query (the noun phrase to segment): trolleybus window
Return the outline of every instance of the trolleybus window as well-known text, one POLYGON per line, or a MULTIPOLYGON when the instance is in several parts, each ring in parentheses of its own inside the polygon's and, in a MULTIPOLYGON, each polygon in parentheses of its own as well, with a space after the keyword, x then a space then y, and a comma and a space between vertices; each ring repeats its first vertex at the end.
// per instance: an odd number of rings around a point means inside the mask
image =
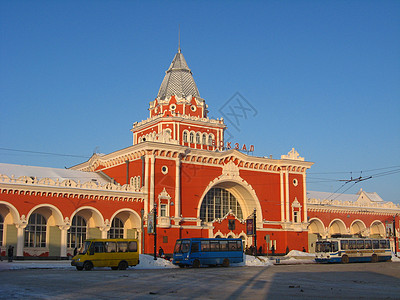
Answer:
POLYGON ((380 248, 385 249, 389 249, 390 247, 390 245, 387 240, 380 240, 380 248))
POLYGON ((341 245, 341 249, 344 250, 348 250, 349 248, 349 244, 348 240, 342 240, 340 241, 341 245))
POLYGON ((349 249, 353 250, 356 249, 356 241, 354 240, 349 240, 349 249))
POLYGON ((370 240, 365 240, 365 249, 372 249, 372 241, 370 240))
POLYGON ((358 240, 356 241, 357 243, 357 249, 364 249, 364 240, 358 240))
POLYGON ((379 240, 374 240, 372 241, 373 249, 379 249, 379 240))

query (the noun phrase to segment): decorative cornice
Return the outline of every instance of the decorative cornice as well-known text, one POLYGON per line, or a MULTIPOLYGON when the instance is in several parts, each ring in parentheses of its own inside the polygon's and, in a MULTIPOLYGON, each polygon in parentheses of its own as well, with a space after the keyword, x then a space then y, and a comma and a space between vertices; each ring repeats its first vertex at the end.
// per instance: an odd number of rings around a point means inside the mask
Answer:
POLYGON ((94 199, 118 201, 143 201, 147 195, 140 189, 136 189, 134 185, 123 185, 108 183, 104 185, 101 185, 96 182, 90 182, 82 183, 69 179, 61 181, 48 178, 44 178, 40 179, 24 176, 17 178, 13 176, 9 177, 3 174, 0 174, 0 192, 2 193, 11 194, 44 196, 59 197, 73 197, 89 199, 94 199))

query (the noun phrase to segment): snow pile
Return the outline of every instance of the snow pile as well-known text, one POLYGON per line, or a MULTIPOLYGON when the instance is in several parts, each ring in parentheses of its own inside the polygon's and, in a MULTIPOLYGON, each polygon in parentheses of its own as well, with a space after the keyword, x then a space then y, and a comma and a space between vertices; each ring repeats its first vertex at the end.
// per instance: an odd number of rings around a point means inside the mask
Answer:
POLYGON ((297 257, 306 258, 310 258, 310 259, 315 257, 315 254, 313 254, 296 250, 292 250, 284 257, 297 257))
POLYGON ((243 262, 241 263, 233 263, 230 265, 235 266, 269 266, 274 264, 267 258, 265 257, 257 257, 249 255, 244 255, 243 258, 243 262))
POLYGON ((157 258, 157 260, 154 260, 154 256, 144 254, 140 254, 139 257, 139 264, 132 268, 137 269, 155 269, 172 268, 176 268, 178 267, 174 265, 169 261, 163 258, 157 258))
POLYGON ((395 257, 397 256, 392 252, 392 259, 391 257, 392 262, 400 262, 400 258, 399 257, 395 257))

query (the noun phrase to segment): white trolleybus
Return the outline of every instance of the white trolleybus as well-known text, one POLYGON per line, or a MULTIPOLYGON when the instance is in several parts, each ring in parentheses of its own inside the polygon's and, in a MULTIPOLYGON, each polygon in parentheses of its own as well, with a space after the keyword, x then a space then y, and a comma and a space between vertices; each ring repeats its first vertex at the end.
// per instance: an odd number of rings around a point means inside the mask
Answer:
POLYGON ((319 240, 316 243, 316 262, 321 263, 338 263, 361 262, 379 262, 391 260, 390 240, 386 239, 351 238, 327 238, 329 239, 319 240))

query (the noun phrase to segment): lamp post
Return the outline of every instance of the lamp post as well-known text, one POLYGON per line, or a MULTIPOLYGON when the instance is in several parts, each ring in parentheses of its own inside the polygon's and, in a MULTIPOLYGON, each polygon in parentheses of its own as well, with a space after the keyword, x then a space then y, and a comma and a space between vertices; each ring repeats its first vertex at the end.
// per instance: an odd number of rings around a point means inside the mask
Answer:
POLYGON ((157 205, 158 204, 154 203, 153 214, 154 212, 153 218, 154 216, 154 260, 157 260, 157 256, 156 258, 157 252, 157 232, 156 228, 157 224, 157 205))
POLYGON ((254 238, 255 254, 256 257, 257 255, 257 237, 256 222, 256 209, 254 209, 254 217, 253 222, 254 238))

